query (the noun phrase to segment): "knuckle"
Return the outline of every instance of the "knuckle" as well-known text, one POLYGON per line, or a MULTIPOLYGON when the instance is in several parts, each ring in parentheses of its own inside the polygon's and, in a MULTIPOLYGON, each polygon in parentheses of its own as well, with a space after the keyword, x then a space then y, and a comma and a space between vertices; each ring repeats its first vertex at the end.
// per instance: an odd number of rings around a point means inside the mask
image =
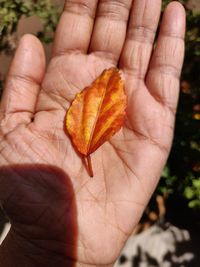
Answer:
POLYGON ((158 71, 163 75, 169 75, 175 78, 175 79, 179 79, 180 77, 180 73, 181 73, 180 69, 176 66, 172 64, 168 63, 164 64, 165 63, 160 63, 159 65, 159 63, 154 66, 152 66, 151 70, 154 71, 158 71))
POLYGON ((136 25, 132 27, 128 30, 127 39, 133 40, 142 43, 148 43, 153 44, 155 36, 155 30, 149 27, 150 26, 142 25, 136 25))
POLYGON ((121 20, 126 22, 128 21, 130 5, 129 1, 117 0, 107 1, 109 0, 104 0, 100 2, 97 14, 97 17, 105 17, 114 20, 121 20))
POLYGON ((93 20, 95 15, 95 11, 94 2, 96 1, 86 0, 88 1, 80 0, 67 0, 64 7, 64 11, 67 12, 72 13, 83 16, 84 15, 91 17, 93 20))

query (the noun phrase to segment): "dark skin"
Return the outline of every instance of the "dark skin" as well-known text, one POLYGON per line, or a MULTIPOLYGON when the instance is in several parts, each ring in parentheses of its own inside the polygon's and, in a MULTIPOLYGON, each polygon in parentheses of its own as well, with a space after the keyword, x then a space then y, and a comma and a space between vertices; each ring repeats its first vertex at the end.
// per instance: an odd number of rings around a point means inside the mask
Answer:
POLYGON ((51 60, 46 69, 44 52, 41 44, 34 36, 25 35, 20 42, 9 71, 0 109, 0 152, 0 196, 1 204, 11 220, 11 230, 0 249, 0 267, 62 266, 112 266, 118 256, 125 242, 136 226, 156 186, 170 150, 173 136, 175 116, 179 91, 179 80, 184 54, 185 12, 180 3, 172 2, 165 10, 156 46, 153 45, 161 10, 161 0, 110 1, 84 0, 78 1, 67 1, 56 32, 51 60), (92 155, 94 178, 90 178, 81 158, 76 152, 64 130, 64 121, 66 112, 76 93, 90 84, 103 70, 116 65, 123 71, 128 98, 127 119, 121 130, 92 155))

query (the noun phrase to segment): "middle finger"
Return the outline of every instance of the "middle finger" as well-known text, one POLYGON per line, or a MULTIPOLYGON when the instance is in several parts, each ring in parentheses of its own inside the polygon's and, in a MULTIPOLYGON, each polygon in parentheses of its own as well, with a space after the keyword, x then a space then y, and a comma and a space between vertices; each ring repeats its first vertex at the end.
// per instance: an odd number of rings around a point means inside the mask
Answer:
POLYGON ((100 0, 97 10, 95 23, 90 46, 90 52, 94 53, 98 56, 106 59, 110 59, 112 63, 116 64, 119 58, 124 42, 126 34, 128 20, 129 18, 129 13, 131 8, 132 0, 100 0))

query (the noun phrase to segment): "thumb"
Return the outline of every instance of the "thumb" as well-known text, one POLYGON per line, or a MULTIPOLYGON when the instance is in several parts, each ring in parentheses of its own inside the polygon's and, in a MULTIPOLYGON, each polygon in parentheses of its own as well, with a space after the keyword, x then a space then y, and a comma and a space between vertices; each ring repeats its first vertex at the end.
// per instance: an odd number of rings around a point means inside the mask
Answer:
POLYGON ((9 70, 7 79, 0 106, 1 116, 1 128, 4 133, 9 132, 19 124, 24 123, 29 123, 33 115, 35 108, 36 102, 45 70, 45 56, 43 48, 40 42, 37 38, 32 35, 27 34, 21 38, 20 42, 9 70))

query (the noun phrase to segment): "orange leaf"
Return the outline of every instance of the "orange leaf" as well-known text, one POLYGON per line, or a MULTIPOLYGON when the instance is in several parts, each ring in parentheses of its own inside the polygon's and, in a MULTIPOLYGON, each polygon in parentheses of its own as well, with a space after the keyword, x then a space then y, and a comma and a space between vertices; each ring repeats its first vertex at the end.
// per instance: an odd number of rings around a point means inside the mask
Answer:
MULTIPOLYGON (((121 127, 123 124, 125 116, 125 111, 127 104, 127 98, 124 87, 124 83, 117 68, 111 68, 104 71, 91 85, 87 87, 81 92, 77 94, 67 113, 66 120, 66 126, 69 134, 76 149, 88 159, 88 169, 91 164, 89 156, 92 153, 105 142, 111 138, 121 127)), ((92 170, 89 170, 91 177, 92 175, 92 170)))

